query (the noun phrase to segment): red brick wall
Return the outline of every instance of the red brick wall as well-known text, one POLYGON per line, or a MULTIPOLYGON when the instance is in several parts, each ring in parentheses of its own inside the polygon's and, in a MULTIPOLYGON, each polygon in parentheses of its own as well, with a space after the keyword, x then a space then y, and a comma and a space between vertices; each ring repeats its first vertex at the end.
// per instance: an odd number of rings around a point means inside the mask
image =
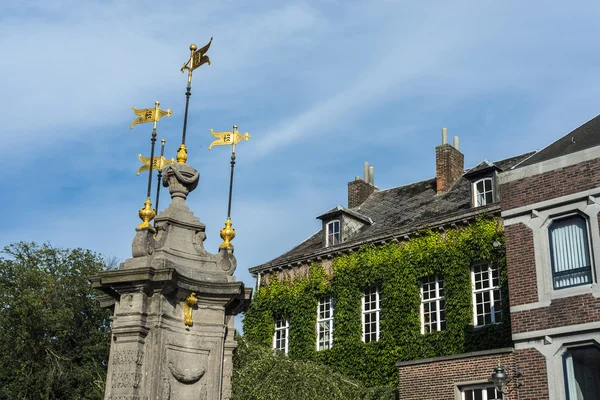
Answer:
POLYGON ((353 208, 359 206, 377 189, 372 185, 361 179, 348 182, 348 208, 353 208))
POLYGON ((506 256, 510 306, 521 305, 538 301, 538 296, 536 280, 536 271, 534 250, 533 233, 531 229, 522 223, 505 226, 506 256))
POLYGON ((513 366, 513 353, 508 353, 454 359, 399 367, 399 399, 404 400, 422 400, 426 399, 445 400, 455 400, 455 383, 477 381, 484 383, 489 379, 499 360, 504 365, 513 366))
MULTIPOLYGON (((506 390, 512 391, 508 395, 510 399, 528 400, 547 400, 549 396, 547 383, 546 362, 544 356, 535 349, 526 349, 524 350, 517 350, 513 353, 505 353, 461 358, 399 367, 399 399, 404 400, 455 400, 455 387, 457 383, 474 382, 479 382, 483 383, 489 380, 495 366, 500 361, 502 365, 519 370, 524 375, 518 380, 523 384, 517 389, 510 383, 506 390)), ((514 373, 506 369, 510 377, 514 373)))
POLYGON ((436 147, 436 185, 438 193, 446 192, 451 187, 453 183, 463 175, 464 171, 464 155, 452 146, 448 144, 443 144, 436 147))
POLYGON ((547 379, 546 361, 544 356, 535 349, 515 350, 514 357, 515 365, 518 370, 523 373, 523 377, 519 379, 522 383, 517 392, 509 393, 509 399, 528 400, 542 400, 549 399, 549 395, 547 379))
POLYGON ((570 166, 514 181, 501 185, 500 189, 501 193, 501 202, 502 210, 508 210, 526 205, 551 199, 585 190, 593 189, 600 186, 600 158, 583 162, 570 166))
POLYGON ((511 325, 513 334, 578 324, 600 321, 600 299, 595 298, 592 294, 586 294, 584 295, 574 296, 552 300, 550 306, 525 311, 511 312, 511 325))

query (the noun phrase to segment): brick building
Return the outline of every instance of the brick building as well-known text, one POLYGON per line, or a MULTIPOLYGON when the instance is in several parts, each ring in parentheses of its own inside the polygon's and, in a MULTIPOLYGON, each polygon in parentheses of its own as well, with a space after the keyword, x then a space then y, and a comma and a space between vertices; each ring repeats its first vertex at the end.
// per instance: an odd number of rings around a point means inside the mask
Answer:
POLYGON ((502 213, 505 223, 507 270, 509 283, 512 332, 517 363, 524 373, 523 398, 548 399, 600 399, 600 289, 597 278, 600 253, 599 221, 600 217, 600 117, 596 117, 500 176, 500 189, 502 196, 502 213), (543 388, 537 394, 530 390, 532 379, 543 381, 543 388))
MULTIPOLYGON (((600 136, 600 117, 589 122, 538 153, 529 153, 496 162, 484 161, 464 172, 464 158, 458 148, 458 138, 450 145, 444 128, 441 145, 436 147, 436 178, 382 191, 375 186, 373 168, 365 165, 364 180, 358 177, 348 184, 348 207, 338 206, 320 215, 321 229, 308 239, 280 257, 250 269, 260 288, 268 289, 273 280, 292 284, 309 276, 309 265, 319 265, 335 280, 333 266, 338 258, 358 252, 365 246, 408 245, 425 230, 449 234, 469 226, 483 216, 498 218, 501 231, 504 218, 506 246, 494 239, 480 246, 500 249, 489 254, 506 254, 506 271, 502 259, 477 259, 456 255, 449 263, 457 266, 447 277, 445 265, 432 267, 427 273, 415 273, 414 292, 419 298, 403 311, 386 301, 386 285, 366 281, 355 288, 354 308, 341 310, 347 324, 347 313, 355 315, 361 327, 360 346, 350 343, 342 334, 360 335, 356 329, 343 331, 338 323, 335 293, 315 298, 312 346, 319 360, 319 353, 334 352, 322 359, 351 376, 357 365, 348 365, 348 359, 335 363, 335 351, 347 345, 361 361, 362 375, 376 375, 378 368, 388 368, 368 359, 379 350, 403 354, 397 365, 400 399, 435 399, 490 400, 504 398, 489 380, 493 369, 500 362, 511 377, 516 369, 522 372, 520 388, 513 380, 505 388, 511 399, 565 399, 568 390, 572 392, 570 399, 596 399, 600 353, 597 345, 600 328, 600 305, 594 257, 600 257, 599 210, 595 196, 600 196, 600 146, 600 136), (431 341, 444 341, 456 311, 446 306, 446 300, 457 308, 467 308, 468 321, 463 321, 459 335, 464 345, 428 347, 431 341), (398 350, 392 342, 399 337, 384 331, 392 324, 407 325, 405 331, 415 339, 398 350), (451 279, 467 281, 468 304, 456 305, 451 279), (500 332, 508 332, 508 344, 500 346, 492 339, 500 332), (414 317, 418 317, 419 324, 410 324, 414 317), (552 245, 556 254, 550 257, 552 245)), ((278 308, 276 302, 270 301, 270 309, 260 311, 271 327, 268 340, 274 348, 286 352, 294 347, 294 340, 306 339, 307 328, 294 323, 293 309, 278 308)), ((305 348, 295 356, 308 354, 305 348)))

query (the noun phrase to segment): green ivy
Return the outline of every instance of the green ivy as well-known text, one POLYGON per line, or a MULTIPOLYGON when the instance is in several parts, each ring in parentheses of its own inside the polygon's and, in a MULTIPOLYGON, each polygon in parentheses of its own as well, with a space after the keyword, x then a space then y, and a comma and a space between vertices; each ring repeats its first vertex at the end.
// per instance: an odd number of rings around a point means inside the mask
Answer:
POLYGON ((471 267, 474 263, 497 260, 500 266, 502 299, 508 299, 505 268, 504 237, 497 218, 481 217, 470 225, 445 231, 425 231, 405 242, 363 247, 359 252, 342 255, 333 260, 333 277, 328 276, 321 265, 311 264, 309 278, 281 282, 276 279, 270 280, 268 286, 260 288, 244 317, 244 334, 250 340, 271 347, 275 320, 278 314, 287 315, 290 321, 289 357, 293 359, 317 361, 368 386, 395 385, 397 381, 397 362, 510 346, 511 340, 508 301, 503 301, 503 323, 476 328, 472 326, 472 314, 471 267), (446 330, 424 335, 420 334, 420 280, 435 274, 443 274, 446 294, 446 330), (372 286, 379 286, 381 295, 380 340, 366 344, 362 342, 361 307, 362 291, 372 286), (318 296, 331 295, 334 299, 334 345, 330 350, 316 351, 316 324, 318 296), (496 240, 501 246, 492 246, 496 240))

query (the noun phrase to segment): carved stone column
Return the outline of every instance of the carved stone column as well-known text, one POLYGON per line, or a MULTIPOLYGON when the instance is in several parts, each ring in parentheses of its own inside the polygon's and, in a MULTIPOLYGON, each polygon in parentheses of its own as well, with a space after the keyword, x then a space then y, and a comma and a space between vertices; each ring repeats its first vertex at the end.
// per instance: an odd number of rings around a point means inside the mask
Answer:
POLYGON ((172 204, 156 217, 158 231, 156 237, 149 230, 138 230, 132 244, 132 257, 121 264, 118 270, 103 272, 91 278, 93 286, 109 295, 112 300, 104 304, 114 307, 111 348, 105 396, 105 400, 122 400, 231 399, 232 354, 236 346, 233 336, 233 316, 247 308, 252 289, 245 289, 243 283, 236 281, 233 275, 237 264, 232 252, 222 248, 216 255, 204 250, 205 227, 189 209, 185 201, 188 195, 198 185, 199 173, 187 164, 174 164, 164 169, 164 185, 170 188, 172 204))

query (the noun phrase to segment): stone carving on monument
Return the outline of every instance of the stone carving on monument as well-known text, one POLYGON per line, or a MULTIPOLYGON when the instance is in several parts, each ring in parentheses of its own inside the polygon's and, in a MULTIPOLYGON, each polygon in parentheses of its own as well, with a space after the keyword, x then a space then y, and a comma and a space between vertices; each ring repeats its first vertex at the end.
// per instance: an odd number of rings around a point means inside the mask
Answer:
MULTIPOLYGON (((93 286, 106 294, 103 305, 114 308, 111 345, 105 395, 105 400, 200 400, 231 399, 232 354, 236 346, 233 330, 234 315, 245 310, 250 300, 252 289, 247 289, 233 277, 237 264, 230 241, 234 234, 229 235, 216 254, 209 253, 204 247, 206 237, 205 226, 186 205, 187 196, 199 185, 200 173, 186 163, 185 129, 176 164, 161 165, 164 178, 162 183, 170 192, 171 204, 155 217, 155 228, 149 223, 154 216, 149 197, 139 214, 143 221, 136 230, 132 245, 132 257, 123 262, 118 270, 105 271, 90 278, 93 286)), ((155 111, 140 114, 141 123, 154 121, 152 150, 148 165, 149 175, 154 168, 153 158, 157 116, 161 111, 157 101, 155 111)), ((193 59, 202 60, 209 44, 200 50, 191 45, 187 99, 191 89, 191 72, 194 68, 193 59)), ((149 177, 148 194, 151 181, 149 177)))

